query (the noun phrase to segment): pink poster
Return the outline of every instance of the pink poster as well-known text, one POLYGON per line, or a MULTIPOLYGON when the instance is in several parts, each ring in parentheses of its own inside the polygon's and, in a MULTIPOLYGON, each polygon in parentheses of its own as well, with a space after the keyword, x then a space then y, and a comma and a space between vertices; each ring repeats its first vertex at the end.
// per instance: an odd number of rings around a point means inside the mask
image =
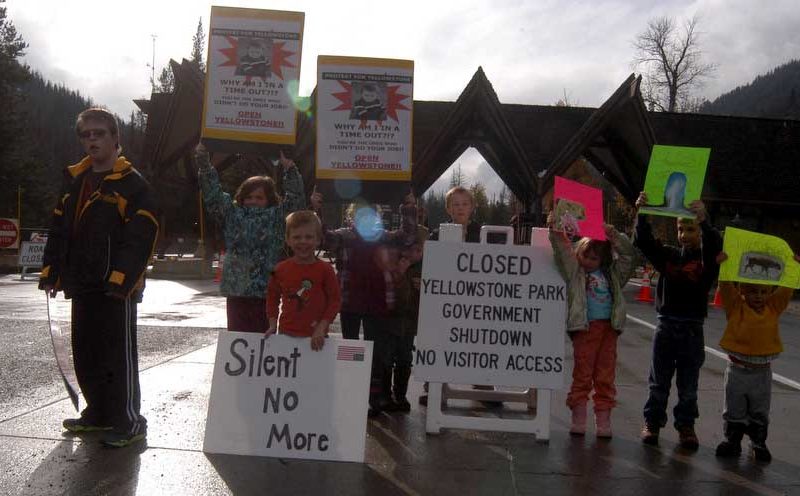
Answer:
POLYGON ((602 190, 557 176, 555 180, 554 205, 554 215, 555 229, 567 232, 572 235, 601 240, 605 240, 602 198, 602 190))

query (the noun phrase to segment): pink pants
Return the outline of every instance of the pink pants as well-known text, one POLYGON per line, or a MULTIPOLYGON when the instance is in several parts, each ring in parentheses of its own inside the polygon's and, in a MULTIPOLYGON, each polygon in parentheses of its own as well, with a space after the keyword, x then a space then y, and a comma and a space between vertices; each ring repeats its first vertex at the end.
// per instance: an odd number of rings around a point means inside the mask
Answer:
POLYGON ((593 401, 595 411, 611 410, 616 404, 615 372, 617 352, 616 348, 618 335, 608 320, 590 321, 588 330, 575 332, 572 337, 574 356, 573 380, 566 404, 571 410, 574 406, 587 402, 590 392, 594 389, 593 401))

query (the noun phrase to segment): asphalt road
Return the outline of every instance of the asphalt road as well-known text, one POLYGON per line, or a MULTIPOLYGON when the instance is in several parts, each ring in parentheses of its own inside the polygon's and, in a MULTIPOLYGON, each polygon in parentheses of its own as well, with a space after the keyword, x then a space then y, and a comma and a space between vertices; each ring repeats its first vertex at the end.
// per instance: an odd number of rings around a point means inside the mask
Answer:
MULTIPOLYGON (((714 352, 724 327, 724 314, 710 307, 706 330, 707 357, 700 377, 700 416, 697 426, 702 448, 696 453, 686 453, 677 446, 677 435, 671 427, 663 430, 659 448, 644 446, 637 440, 646 393, 655 311, 652 305, 635 302, 636 286, 626 288, 631 318, 619 340, 617 377, 618 403, 613 415, 615 439, 608 441, 568 436, 569 413, 564 405, 565 391, 556 391, 551 410, 552 437, 548 446, 535 443, 529 435, 450 430, 434 437, 424 433, 425 409, 415 403, 422 385, 414 382, 410 392, 413 408, 408 416, 385 415, 369 421, 365 465, 203 455, 200 446, 210 370, 214 339, 224 317, 224 303, 213 284, 152 281, 140 309, 140 360, 149 393, 143 400, 152 421, 148 451, 109 454, 84 443, 62 440, 56 420, 70 413, 52 356, 44 298, 33 282, 18 282, 11 276, 0 277, 0 430, 4 429, 0 451, 0 489, 27 488, 22 494, 159 494, 261 494, 268 485, 277 493, 420 494, 540 494, 759 495, 800 494, 800 435, 795 418, 800 407, 800 390, 791 384, 800 381, 798 354, 800 317, 786 313, 781 322, 785 352, 774 364, 775 373, 786 379, 774 386, 769 444, 775 459, 766 467, 744 457, 738 460, 718 460, 713 452, 722 435, 723 378, 726 362, 714 352), (189 376, 172 375, 180 370, 193 371, 189 376)), ((476 415, 491 416, 499 414, 468 401, 458 399, 452 407, 474 409, 476 415)), ((568 345, 566 374, 569 378, 572 359, 568 345)), ((61 301, 53 313, 63 317, 65 310, 61 301)), ((509 416, 521 413, 511 408, 509 416)))

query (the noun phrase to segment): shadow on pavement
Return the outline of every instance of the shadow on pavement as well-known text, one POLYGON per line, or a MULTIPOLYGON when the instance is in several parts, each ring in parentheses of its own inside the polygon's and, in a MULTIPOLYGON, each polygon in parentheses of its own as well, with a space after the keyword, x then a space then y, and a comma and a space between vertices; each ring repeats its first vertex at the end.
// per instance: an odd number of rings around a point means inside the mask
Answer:
POLYGON ((100 434, 89 434, 79 438, 70 436, 59 442, 28 478, 24 494, 36 495, 47 494, 82 495, 108 494, 112 492, 116 495, 136 494, 140 465, 140 455, 147 449, 146 442, 124 449, 105 448, 100 443, 100 434))

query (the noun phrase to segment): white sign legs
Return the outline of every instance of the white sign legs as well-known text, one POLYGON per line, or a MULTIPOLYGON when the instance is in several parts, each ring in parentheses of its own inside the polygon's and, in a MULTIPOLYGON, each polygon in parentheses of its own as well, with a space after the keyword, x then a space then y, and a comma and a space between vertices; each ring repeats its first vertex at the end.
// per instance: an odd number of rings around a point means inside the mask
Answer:
POLYGON ((551 390, 537 390, 532 388, 524 392, 517 392, 497 390, 493 391, 487 391, 457 388, 445 383, 429 383, 426 423, 426 431, 430 434, 439 434, 442 428, 452 428, 504 432, 527 433, 535 435, 538 442, 549 443, 550 433, 551 390), (448 414, 443 411, 443 407, 448 399, 465 399, 477 401, 497 401, 526 403, 534 418, 519 419, 478 417, 448 414))

